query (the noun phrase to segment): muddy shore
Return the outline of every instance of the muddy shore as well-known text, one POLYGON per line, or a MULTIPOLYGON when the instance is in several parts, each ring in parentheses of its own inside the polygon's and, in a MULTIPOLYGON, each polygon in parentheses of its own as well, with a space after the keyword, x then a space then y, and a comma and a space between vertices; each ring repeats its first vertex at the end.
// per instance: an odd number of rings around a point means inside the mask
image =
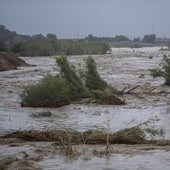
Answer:
POLYGON ((25 61, 20 58, 18 57, 20 56, 10 53, 4 52, 0 52, 0 71, 14 70, 18 68, 17 67, 25 66, 29 66, 28 65, 25 61))

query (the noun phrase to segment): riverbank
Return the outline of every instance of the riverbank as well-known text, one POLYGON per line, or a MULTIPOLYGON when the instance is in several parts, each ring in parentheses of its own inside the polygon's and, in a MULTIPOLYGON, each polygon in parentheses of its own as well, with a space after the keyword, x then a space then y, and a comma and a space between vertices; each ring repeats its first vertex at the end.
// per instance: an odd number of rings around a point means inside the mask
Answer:
POLYGON ((28 66, 28 64, 26 64, 26 62, 20 58, 18 57, 20 56, 11 53, 5 52, 0 52, 0 71, 4 71, 13 70, 17 69, 17 67, 26 66, 28 66))

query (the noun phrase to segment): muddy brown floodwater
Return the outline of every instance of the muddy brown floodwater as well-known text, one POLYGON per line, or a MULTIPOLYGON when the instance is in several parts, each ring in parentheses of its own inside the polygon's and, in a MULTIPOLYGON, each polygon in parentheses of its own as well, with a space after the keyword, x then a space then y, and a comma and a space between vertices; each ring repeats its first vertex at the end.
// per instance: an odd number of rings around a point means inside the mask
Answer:
MULTIPOLYGON (((150 48, 141 48, 137 49, 125 48, 113 48, 111 54, 100 56, 93 56, 97 64, 99 72, 102 78, 120 90, 126 88, 125 92, 138 85, 139 87, 134 90, 135 95, 128 94, 121 96, 126 101, 126 105, 120 106, 113 106, 78 103, 71 104, 60 108, 24 108, 20 107, 20 94, 22 93, 23 87, 31 84, 35 84, 47 74, 54 75, 58 73, 58 69, 56 65, 54 57, 22 57, 27 63, 36 66, 28 67, 21 67, 16 70, 0 72, 0 133, 2 134, 16 130, 34 129, 38 130, 49 129, 65 129, 69 128, 74 130, 83 131, 90 129, 109 129, 110 132, 115 132, 121 129, 138 125, 144 128, 148 127, 163 131, 162 135, 151 137, 155 139, 170 140, 170 88, 164 85, 164 78, 153 78, 150 74, 149 69, 160 67, 159 64, 164 53, 168 54, 169 52, 163 52, 159 51, 160 47, 152 47, 150 48), (50 111, 53 115, 49 117, 32 117, 32 113, 40 112, 45 110, 50 111), (158 93, 162 91, 169 93, 158 93), (148 94, 151 90, 153 92, 148 94)), ((79 153, 73 158, 69 158, 60 153, 60 149, 52 143, 48 142, 17 142, 11 145, 9 141, 5 145, 4 141, 0 146, 0 159, 10 156, 15 156, 18 160, 7 167, 7 169, 58 169, 65 170, 69 169, 76 170, 83 169, 122 170, 151 170, 170 169, 170 147, 166 146, 162 147, 146 145, 113 145, 113 150, 109 156, 94 154, 98 151, 102 151, 105 146, 87 146, 89 145, 74 146, 74 150, 79 153)), ((84 61, 87 56, 69 56, 68 58, 71 63, 75 65, 77 69, 84 69, 84 61)), ((145 137, 151 139, 150 135, 145 137)))

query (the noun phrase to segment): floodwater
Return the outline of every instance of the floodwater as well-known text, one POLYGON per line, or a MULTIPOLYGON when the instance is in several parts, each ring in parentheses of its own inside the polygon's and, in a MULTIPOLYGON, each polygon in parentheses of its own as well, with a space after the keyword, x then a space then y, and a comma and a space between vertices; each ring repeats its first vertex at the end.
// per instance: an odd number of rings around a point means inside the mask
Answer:
MULTIPOLYGON (((102 78, 121 91, 126 87, 125 92, 138 85, 139 87, 134 90, 135 95, 129 94, 123 95, 121 98, 126 101, 126 105, 120 106, 87 104, 81 102, 72 104, 59 108, 24 108, 20 107, 21 100, 20 95, 24 87, 31 84, 35 84, 47 74, 55 75, 59 72, 55 62, 55 57, 22 57, 27 63, 36 66, 25 67, 21 67, 16 70, 0 72, 0 132, 1 134, 15 130, 34 129, 42 130, 43 129, 66 129, 68 128, 76 130, 83 131, 90 129, 109 129, 110 132, 114 132, 124 128, 130 127, 141 124, 141 128, 151 127, 159 130, 163 130, 164 134, 153 137, 156 139, 166 139, 170 140, 170 93, 159 93, 160 91, 170 92, 170 87, 163 86, 164 82, 164 78, 153 78, 150 74, 149 69, 160 68, 160 63, 163 55, 169 53, 159 51, 160 47, 150 47, 137 49, 125 48, 113 48, 111 54, 100 56, 93 56, 97 64, 99 72, 102 78), (37 113, 46 109, 52 113, 52 117, 33 117, 32 114, 37 113), (149 93, 151 91, 154 93, 149 93)), ((118 146, 118 151, 123 147, 125 152, 114 152, 108 157, 104 156, 100 157, 95 155, 86 157, 83 153, 79 158, 73 160, 65 157, 57 152, 53 154, 54 148, 49 149, 50 151, 43 155, 43 159, 37 163, 33 168, 37 167, 41 169, 98 169, 109 170, 114 169, 118 170, 129 169, 170 169, 170 148, 153 148, 144 150, 139 147, 131 146, 129 152, 129 146, 118 146)), ((11 147, 7 145, 0 145, 0 157, 5 155, 18 154, 24 151, 31 155, 30 150, 36 150, 37 147, 52 145, 48 143, 42 145, 41 143, 32 145, 31 143, 15 147, 11 147)), ((75 65, 78 70, 85 68, 84 61, 87 56, 69 56, 68 58, 71 63, 75 65)), ((91 146, 88 146, 87 153, 90 153, 91 146)), ((147 136, 148 140, 152 137, 147 136)))

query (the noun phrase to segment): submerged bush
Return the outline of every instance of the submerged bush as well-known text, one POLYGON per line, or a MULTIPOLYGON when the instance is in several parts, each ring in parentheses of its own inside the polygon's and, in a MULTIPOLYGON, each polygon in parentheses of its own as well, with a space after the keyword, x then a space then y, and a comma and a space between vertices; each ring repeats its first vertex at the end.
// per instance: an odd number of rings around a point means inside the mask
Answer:
POLYGON ((89 95, 87 88, 85 87, 81 79, 77 74, 74 68, 69 65, 71 64, 69 64, 66 56, 63 56, 56 58, 56 61, 58 65, 60 68, 60 73, 62 77, 66 79, 69 85, 70 91, 71 96, 70 96, 72 99, 77 98, 75 99, 80 98, 88 97, 89 95))
POLYGON ((166 85, 170 85, 170 58, 167 57, 169 56, 164 55, 163 60, 163 70, 164 74, 165 82, 166 85))
POLYGON ((116 95, 117 91, 114 87, 109 87, 102 91, 103 90, 91 90, 91 94, 93 99, 94 99, 96 103, 101 104, 114 105, 112 104, 117 105, 121 105, 126 103, 117 97, 119 96, 116 95))
POLYGON ((75 71, 70 65, 67 60, 66 56, 61 56, 56 59, 57 63, 60 68, 60 75, 56 76, 54 76, 48 75, 44 78, 36 85, 32 85, 25 88, 23 93, 21 97, 22 97, 22 105, 24 106, 39 107, 58 107, 64 105, 69 104, 69 101, 74 100, 78 100, 82 98, 89 97, 89 95, 88 91, 75 71))
POLYGON ((150 72, 153 77, 159 77, 163 76, 163 71, 159 69, 150 69, 150 72))
POLYGON ((87 69, 84 75, 85 82, 82 80, 73 67, 71 67, 66 57, 67 56, 61 56, 56 59, 56 61, 60 69, 60 73, 58 76, 54 76, 48 75, 43 79, 36 85, 32 85, 25 88, 23 93, 21 97, 22 97, 22 106, 41 107, 59 107, 64 105, 69 104, 70 101, 75 100, 80 100, 88 97, 92 97, 95 102, 102 104, 125 104, 114 94, 117 92, 115 88, 109 85, 103 80, 101 78, 97 71, 95 60, 90 57, 87 60, 87 69))
POLYGON ((85 84, 86 86, 90 91, 92 97, 97 103, 102 104, 125 104, 115 95, 117 92, 117 90, 102 79, 97 71, 96 63, 95 62, 93 58, 89 56, 86 61, 86 65, 85 80, 85 84))
POLYGON ((170 85, 170 60, 169 56, 165 55, 164 55, 161 63, 162 67, 162 69, 154 69, 150 70, 152 76, 154 77, 158 77, 160 76, 165 78, 165 83, 166 85, 170 85))
POLYGON ((69 87, 67 82, 65 79, 58 76, 56 77, 49 75, 48 75, 43 79, 36 85, 32 85, 25 88, 23 93, 22 96, 22 102, 23 106, 40 107, 44 107, 48 106, 55 107, 61 106, 65 104, 68 104, 69 98, 69 87))
POLYGON ((90 90, 103 90, 107 88, 108 86, 107 82, 104 81, 100 76, 97 71, 96 63, 95 62, 93 58, 89 56, 86 61, 86 65, 85 80, 86 87, 90 90))

